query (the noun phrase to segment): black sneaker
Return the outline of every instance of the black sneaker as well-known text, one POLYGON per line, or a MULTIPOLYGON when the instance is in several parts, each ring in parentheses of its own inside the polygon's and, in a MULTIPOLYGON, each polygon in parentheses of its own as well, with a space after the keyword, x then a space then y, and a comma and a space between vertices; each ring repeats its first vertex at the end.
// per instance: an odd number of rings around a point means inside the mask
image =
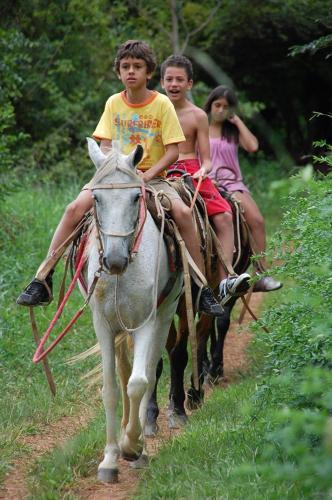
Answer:
POLYGON ((223 316, 224 312, 223 307, 219 304, 214 295, 212 289, 208 287, 204 287, 201 291, 198 308, 198 311, 206 314, 212 316, 218 317, 223 316))
POLYGON ((19 305, 33 307, 31 306, 48 305, 53 300, 52 291, 52 277, 47 275, 45 282, 47 283, 47 287, 43 281, 41 281, 36 278, 32 280, 32 281, 26 288, 19 296, 15 302, 19 305))

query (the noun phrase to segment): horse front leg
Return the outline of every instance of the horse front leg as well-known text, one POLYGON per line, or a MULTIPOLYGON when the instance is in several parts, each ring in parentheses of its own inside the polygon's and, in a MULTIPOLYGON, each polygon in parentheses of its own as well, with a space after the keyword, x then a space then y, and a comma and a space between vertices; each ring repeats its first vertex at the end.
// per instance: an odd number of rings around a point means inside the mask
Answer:
POLYGON ((157 420, 159 414, 159 410, 157 398, 157 389, 159 380, 163 370, 163 360, 164 359, 160 358, 157 365, 156 374, 156 381, 150 398, 147 405, 146 420, 144 428, 144 433, 145 437, 152 437, 156 435, 158 431, 158 427, 157 420))
POLYGON ((184 374, 188 361, 187 343, 188 339, 188 331, 186 317, 184 316, 180 316, 179 321, 179 334, 178 336, 173 322, 172 324, 166 347, 168 351, 170 363, 171 381, 169 397, 168 418, 168 424, 170 429, 175 429, 183 427, 188 421, 184 405, 185 401, 184 378, 184 374))
MULTIPOLYGON (((143 448, 143 443, 142 428, 139 415, 140 404, 149 384, 148 377, 148 366, 150 361, 151 349, 151 344, 154 340, 151 333, 151 328, 145 327, 137 331, 133 334, 134 346, 134 356, 132 372, 129 378, 127 386, 127 393, 130 404, 129 417, 128 422, 121 437, 120 442, 121 456, 127 460, 132 461, 137 460, 141 455, 143 448)), ((153 369, 156 370, 156 362, 153 369)))
POLYGON ((213 322, 211 336, 211 345, 210 347, 211 361, 207 376, 208 382, 212 385, 217 385, 224 375, 224 360, 223 356, 224 350, 224 344, 227 333, 230 323, 230 316, 233 305, 230 307, 224 307, 224 315, 213 322))
POLYGON ((203 387, 206 370, 207 350, 207 343, 209 336, 209 334, 213 321, 211 317, 205 315, 200 318, 196 329, 197 335, 197 341, 198 345, 197 352, 198 376, 198 381, 199 385, 196 389, 193 382, 193 377, 191 377, 191 386, 187 393, 187 405, 188 409, 193 410, 197 409, 203 404, 204 400, 204 391, 203 387))
POLYGON ((94 315, 94 324, 99 344, 101 349, 103 372, 103 384, 102 395, 106 417, 106 444, 104 452, 104 458, 98 467, 98 479, 103 482, 113 483, 118 481, 118 459, 120 454, 116 436, 116 409, 119 396, 115 372, 115 357, 114 336, 107 321, 94 315))
POLYGON ((128 353, 127 336, 124 339, 116 349, 117 371, 120 381, 121 386, 122 404, 123 409, 122 413, 121 428, 121 434, 123 433, 128 423, 129 417, 129 413, 130 405, 128 396, 127 391, 127 387, 129 379, 131 372, 131 365, 129 360, 128 353))
POLYGON ((142 431, 145 427, 148 402, 155 386, 157 364, 161 357, 172 320, 176 310, 177 302, 176 298, 178 295, 181 282, 179 280, 171 293, 161 306, 158 308, 155 320, 151 320, 145 327, 135 332, 134 337, 134 356, 133 369, 128 384, 128 394, 130 401, 130 409, 129 420, 125 434, 121 441, 121 450, 124 456, 128 458, 134 458, 140 454, 142 455, 131 465, 134 467, 141 467, 147 464, 148 458, 144 444, 144 436, 142 431))

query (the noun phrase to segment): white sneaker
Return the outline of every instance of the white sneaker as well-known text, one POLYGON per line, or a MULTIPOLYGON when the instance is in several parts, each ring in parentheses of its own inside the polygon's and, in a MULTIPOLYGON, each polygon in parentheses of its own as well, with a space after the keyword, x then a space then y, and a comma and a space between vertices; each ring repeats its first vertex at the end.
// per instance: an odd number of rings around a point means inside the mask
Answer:
POLYGON ((239 297, 245 294, 249 290, 250 286, 249 281, 251 276, 247 273, 244 273, 238 276, 232 276, 225 279, 220 283, 219 288, 219 296, 220 304, 223 306, 227 305, 229 301, 235 297, 239 297))

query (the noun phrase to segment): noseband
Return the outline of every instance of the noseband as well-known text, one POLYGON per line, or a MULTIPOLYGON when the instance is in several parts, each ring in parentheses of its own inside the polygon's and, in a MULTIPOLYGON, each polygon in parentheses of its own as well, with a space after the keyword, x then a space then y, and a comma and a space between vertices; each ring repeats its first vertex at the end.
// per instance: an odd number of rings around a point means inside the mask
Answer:
POLYGON ((133 228, 129 231, 125 232, 107 232, 102 227, 98 217, 95 197, 94 200, 93 207, 99 243, 99 248, 100 262, 102 262, 104 251, 101 235, 125 238, 133 234, 134 236, 130 250, 130 260, 131 262, 138 251, 142 236, 142 232, 146 218, 147 213, 146 200, 146 189, 143 181, 139 182, 96 184, 90 189, 93 192, 98 189, 123 189, 138 188, 141 190, 140 203, 138 217, 133 228))

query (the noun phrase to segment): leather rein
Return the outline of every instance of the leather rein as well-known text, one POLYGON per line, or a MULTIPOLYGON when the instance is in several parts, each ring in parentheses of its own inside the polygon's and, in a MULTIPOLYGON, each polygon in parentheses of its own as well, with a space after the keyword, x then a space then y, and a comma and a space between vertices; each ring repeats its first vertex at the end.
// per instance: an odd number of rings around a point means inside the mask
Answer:
MULTIPOLYGON (((33 358, 33 362, 37 363, 45 358, 53 349, 65 335, 80 316, 88 304, 99 279, 102 271, 109 272, 104 268, 103 261, 104 251, 102 241, 101 234, 117 237, 126 237, 133 233, 134 237, 130 251, 130 262, 137 253, 141 242, 143 229, 147 214, 146 197, 146 189, 143 181, 140 182, 101 184, 94 185, 91 189, 92 192, 97 189, 117 189, 140 188, 141 192, 139 212, 137 220, 133 229, 124 233, 109 233, 104 231, 100 223, 98 218, 95 197, 94 199, 93 208, 98 237, 99 253, 99 267, 95 274, 94 278, 83 305, 75 314, 63 330, 44 351, 44 347, 55 325, 60 317, 77 281, 82 279, 82 273, 86 260, 85 250, 88 238, 86 234, 82 239, 79 251, 80 258, 77 263, 75 272, 67 291, 46 331, 40 341, 33 358)), ((35 338, 39 338, 39 334, 34 315, 33 308, 30 306, 30 317, 32 328, 35 338)))

